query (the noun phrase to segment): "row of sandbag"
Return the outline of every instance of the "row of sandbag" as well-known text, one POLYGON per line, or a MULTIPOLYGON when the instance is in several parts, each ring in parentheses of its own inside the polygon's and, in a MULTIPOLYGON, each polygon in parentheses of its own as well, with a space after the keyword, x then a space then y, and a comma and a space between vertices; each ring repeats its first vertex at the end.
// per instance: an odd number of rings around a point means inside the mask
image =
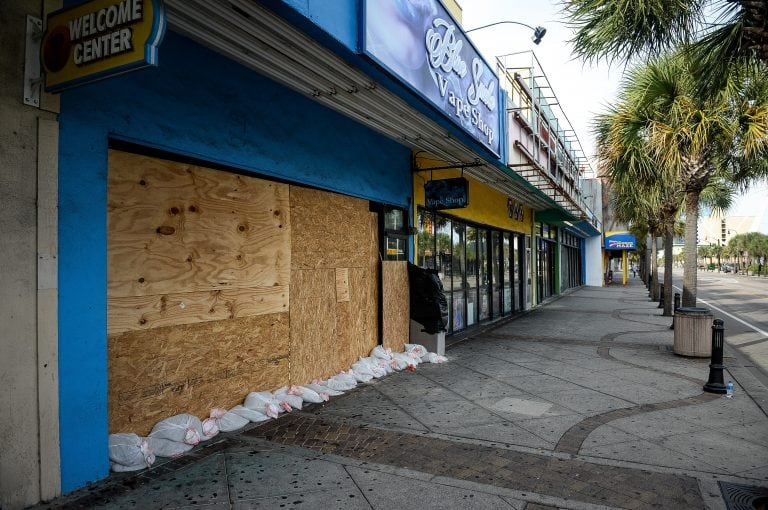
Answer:
POLYGON ((359 383, 364 383, 399 370, 414 370, 417 365, 423 362, 440 363, 447 361, 445 357, 427 351, 423 346, 416 344, 406 344, 404 353, 395 353, 380 346, 375 347, 369 357, 359 359, 350 370, 340 373, 325 380, 315 380, 305 386, 290 386, 281 388, 273 393, 268 391, 252 392, 248 394, 243 403, 229 410, 218 408, 211 409, 210 417, 201 421, 198 417, 188 414, 179 414, 158 422, 146 438, 132 433, 110 434, 109 439, 109 455, 112 470, 117 472, 138 470, 151 466, 157 457, 176 457, 185 453, 201 442, 207 441, 219 433, 239 430, 250 422, 260 422, 276 418, 282 413, 302 408, 304 403, 321 403, 352 389, 359 383))

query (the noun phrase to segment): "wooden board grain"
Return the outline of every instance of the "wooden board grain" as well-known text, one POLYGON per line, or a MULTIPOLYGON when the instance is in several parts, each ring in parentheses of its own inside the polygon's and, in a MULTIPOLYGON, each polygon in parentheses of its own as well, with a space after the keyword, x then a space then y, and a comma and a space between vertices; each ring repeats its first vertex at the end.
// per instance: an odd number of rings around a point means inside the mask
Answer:
POLYGON ((290 198, 292 238, 291 242, 292 268, 297 269, 356 267, 368 267, 371 230, 369 223, 372 214, 369 210, 368 201, 342 195, 291 185, 290 198))
POLYGON ((230 407, 241 403, 249 391, 275 389, 289 382, 289 318, 287 312, 260 316, 126 332, 108 336, 108 408, 110 432, 133 432, 145 435, 157 421, 185 411, 204 418, 212 407, 230 407))
POLYGON ((361 356, 366 356, 377 343, 377 261, 375 252, 378 248, 377 215, 369 211, 368 201, 291 185, 290 198, 292 229, 291 252, 292 268, 290 288, 291 342, 291 379, 293 383, 302 384, 314 378, 325 378, 351 366, 361 356))
POLYGON ((383 345, 390 348, 396 352, 402 352, 404 344, 408 343, 410 320, 409 285, 407 266, 407 262, 403 261, 382 261, 383 311, 383 345))
POLYGON ((108 241, 108 261, 110 269, 108 291, 110 298, 231 289, 288 286, 290 271, 290 212, 287 185, 221 171, 117 151, 109 151, 108 241))

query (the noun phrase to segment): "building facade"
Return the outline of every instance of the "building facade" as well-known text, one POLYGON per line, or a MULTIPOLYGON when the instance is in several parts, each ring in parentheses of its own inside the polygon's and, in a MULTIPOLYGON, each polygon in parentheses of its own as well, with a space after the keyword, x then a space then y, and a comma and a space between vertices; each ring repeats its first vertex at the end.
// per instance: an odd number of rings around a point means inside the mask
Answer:
MULTIPOLYGON (((399 348, 408 340, 406 260, 438 270, 451 303, 450 334, 517 313, 586 281, 584 209, 572 207, 511 165, 508 109, 513 102, 499 82, 499 73, 472 51, 456 17, 439 1, 414 4, 366 0, 360 13, 357 2, 233 1, 225 8, 201 1, 131 2, 143 12, 157 51, 155 66, 109 75, 107 54, 96 57, 95 39, 74 39, 59 68, 56 52, 45 54, 51 32, 41 40, 48 80, 72 57, 99 63, 99 74, 53 85, 36 100, 19 97, 20 84, 36 85, 28 54, 51 11, 77 6, 73 20, 108 20, 110 5, 94 2, 45 3, 12 0, 7 6, 13 30, 3 32, 3 147, 2 228, 3 323, 0 363, 6 385, 1 398, 10 410, 0 461, 2 508, 21 508, 108 476, 107 436, 115 432, 148 433, 155 422, 183 411, 203 416, 210 408, 235 406, 250 391, 303 383, 338 372, 379 344, 399 348), (432 29, 435 55, 449 32, 467 43, 471 76, 429 60, 430 50, 386 35, 375 18, 419 41, 432 29), (440 209, 426 203, 425 182, 466 178, 469 199, 467 207, 440 209)), ((561 192, 575 197, 579 179, 573 174, 561 192)), ((113 50, 119 53, 122 33, 116 25, 113 50)))

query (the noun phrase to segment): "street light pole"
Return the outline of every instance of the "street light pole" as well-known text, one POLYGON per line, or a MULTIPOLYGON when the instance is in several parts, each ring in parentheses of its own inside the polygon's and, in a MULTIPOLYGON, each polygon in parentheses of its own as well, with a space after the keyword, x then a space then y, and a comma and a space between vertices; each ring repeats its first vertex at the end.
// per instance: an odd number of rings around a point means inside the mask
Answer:
POLYGON ((465 34, 474 31, 502 24, 514 24, 523 26, 530 29, 535 33, 532 37, 532 41, 537 45, 540 43, 546 33, 546 28, 541 26, 533 27, 527 24, 516 21, 507 20, 503 21, 500 21, 477 27, 471 29, 465 30, 465 34))

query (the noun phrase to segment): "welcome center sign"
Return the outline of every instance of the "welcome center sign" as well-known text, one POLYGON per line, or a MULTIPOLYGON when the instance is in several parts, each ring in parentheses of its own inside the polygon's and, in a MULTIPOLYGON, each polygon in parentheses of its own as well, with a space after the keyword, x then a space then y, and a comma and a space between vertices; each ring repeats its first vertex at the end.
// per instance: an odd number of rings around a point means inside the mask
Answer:
POLYGON ((159 0, 96 0, 56 12, 48 16, 47 25, 41 48, 41 58, 46 74, 45 89, 49 92, 56 92, 78 85, 140 68, 157 64, 157 49, 163 37, 165 26, 165 15, 159 0))

